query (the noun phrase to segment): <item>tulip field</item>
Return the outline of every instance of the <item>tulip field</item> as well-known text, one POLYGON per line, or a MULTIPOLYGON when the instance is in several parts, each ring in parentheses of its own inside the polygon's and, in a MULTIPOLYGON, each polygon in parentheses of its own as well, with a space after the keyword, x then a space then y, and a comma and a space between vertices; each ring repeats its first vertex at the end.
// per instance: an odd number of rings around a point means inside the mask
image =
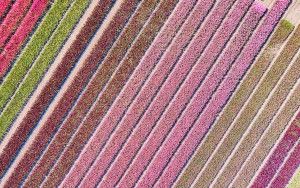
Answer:
POLYGON ((300 188, 300 5, 297 0, 10 0, 0 0, 0 187, 81 187, 168 188, 207 187, 300 188))

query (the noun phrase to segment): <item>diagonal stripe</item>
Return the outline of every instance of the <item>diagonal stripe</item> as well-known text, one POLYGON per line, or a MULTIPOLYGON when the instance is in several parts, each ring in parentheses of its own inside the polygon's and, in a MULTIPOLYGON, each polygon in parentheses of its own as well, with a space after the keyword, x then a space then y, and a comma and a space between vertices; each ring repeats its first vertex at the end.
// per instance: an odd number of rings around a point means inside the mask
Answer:
MULTIPOLYGON (((32 91, 35 87, 35 85, 42 76, 44 71, 51 62, 53 57, 54 57, 64 41, 65 38, 71 30, 80 17, 83 11, 86 7, 88 5, 88 1, 81 1, 76 3, 75 2, 73 9, 68 13, 68 18, 64 21, 68 23, 63 23, 52 39, 51 43, 48 43, 48 47, 44 50, 42 56, 39 57, 38 62, 34 66, 36 67, 31 70, 31 74, 27 77, 25 81, 19 90, 17 95, 14 96, 13 100, 9 103, 9 107, 1 114, 0 119, 0 123, 3 128, 7 128, 10 124, 21 107, 27 98, 26 98, 32 91)), ((3 174, 12 161, 19 149, 31 128, 27 123, 25 126, 21 126, 17 131, 18 131, 13 137, 16 139, 12 139, 4 149, 0 156, 1 160, 0 176, 3 176, 3 174), (10 143, 17 143, 11 145, 10 143), (18 137, 22 134, 23 136, 18 137)))
MULTIPOLYGON (((167 19, 177 2, 176 0, 171 0, 169 1, 165 0, 160 5, 152 15, 146 27, 144 27, 142 33, 140 33, 138 37, 122 61, 120 66, 117 72, 113 78, 104 89, 103 94, 101 94, 99 100, 96 102, 94 107, 92 107, 93 111, 87 115, 82 125, 78 130, 74 136, 70 144, 66 149, 52 170, 47 178, 44 182, 43 186, 51 185, 55 185, 61 182, 63 178, 69 170, 74 161, 77 157, 84 144, 92 133, 97 125, 104 115, 115 98, 122 88, 128 78, 149 46, 166 19, 167 19), (69 160, 65 160, 66 157, 69 160)), ((97 76, 94 78, 98 78, 97 76)))
POLYGON ((276 53, 282 45, 293 29, 293 27, 286 26, 286 21, 282 21, 279 26, 270 40, 269 44, 265 49, 262 54, 249 72, 232 98, 219 119, 203 142, 194 158, 190 162, 190 163, 179 178, 175 186, 182 187, 186 187, 190 186, 192 182, 200 171, 208 157, 213 152, 213 148, 209 144, 216 145, 223 135, 230 123, 236 115, 243 104, 248 97, 268 66, 275 57, 276 53), (217 122, 222 122, 226 122, 223 124, 228 126, 222 126, 217 122))

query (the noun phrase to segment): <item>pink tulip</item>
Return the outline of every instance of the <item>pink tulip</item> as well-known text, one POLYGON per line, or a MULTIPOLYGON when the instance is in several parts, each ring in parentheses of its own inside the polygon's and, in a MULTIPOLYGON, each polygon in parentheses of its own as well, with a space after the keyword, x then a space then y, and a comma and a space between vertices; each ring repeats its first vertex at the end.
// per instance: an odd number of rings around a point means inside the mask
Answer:
MULTIPOLYGON (((209 74, 201 85, 197 90, 191 102, 182 114, 177 123, 175 118, 171 123, 162 121, 158 124, 156 132, 152 135, 154 136, 160 132, 164 132, 167 134, 162 137, 167 137, 166 140, 144 174, 144 178, 141 179, 140 185, 153 185, 167 164, 172 155, 176 150, 183 139, 197 118, 222 80, 228 70, 248 40, 264 13, 266 9, 261 7, 261 4, 255 3, 251 9, 249 14, 245 20, 225 52, 209 74), (158 128, 166 126, 164 124, 169 124, 169 129, 163 131, 158 128), (171 131, 169 135, 168 134, 171 131)), ((184 86, 187 88, 193 86, 199 76, 199 71, 205 68, 203 66, 208 58, 204 56, 196 66, 190 78, 184 86)), ((176 104, 180 103, 180 98, 175 98, 172 104, 176 105, 176 104)), ((226 32, 231 29, 226 24, 223 29, 226 32)), ((173 182, 168 182, 164 181, 164 186, 168 186, 173 182)), ((239 6, 234 12, 240 12, 240 7, 239 6)), ((186 92, 182 92, 182 98, 184 98, 186 92)), ((236 19, 236 24, 238 24, 240 20, 236 19)), ((169 108, 170 112, 176 109, 169 108)), ((228 36, 232 35, 229 31, 228 36)), ((193 93, 189 94, 192 96, 193 93)), ((212 44, 218 43, 216 42, 212 44)))
POLYGON ((5 14, 6 10, 10 7, 8 6, 13 3, 12 0, 3 0, 1 1, 0 10, 0 23, 2 23, 1 19, 2 20, 6 15, 5 14))
POLYGON ((11 62, 12 62, 19 50, 23 43, 26 39, 34 27, 40 17, 44 11, 48 3, 48 0, 35 0, 27 14, 23 20, 21 24, 4 49, 0 55, 0 77, 3 76, 9 67, 11 62))
POLYGON ((3 22, 0 26, 0 34, 1 32, 0 39, 0 49, 2 49, 4 47, 5 43, 8 38, 14 31, 18 26, 18 24, 24 17, 31 3, 31 1, 29 0, 19 0, 15 2, 9 12, 5 18, 3 22))
MULTIPOLYGON (((110 134, 114 129, 117 125, 119 120, 136 94, 139 90, 155 65, 157 61, 162 55, 164 51, 172 40, 172 39, 195 3, 195 0, 185 1, 180 2, 166 23, 161 32, 158 33, 158 35, 149 49, 141 61, 142 61, 137 68, 115 102, 112 106, 111 109, 100 124, 96 132, 92 138, 92 143, 96 143, 92 148, 89 144, 82 153, 72 169, 63 182, 62 186, 71 186, 76 185, 88 169, 91 164, 95 159, 97 155, 97 152, 101 151, 102 147, 108 139, 110 134), (101 127, 105 127, 105 131, 101 131, 101 127)), ((199 14, 199 19, 203 19, 203 15, 199 14)), ((204 14, 209 8, 204 9, 202 14, 204 14)), ((204 5, 203 1, 201 5, 204 5)))
POLYGON ((268 160, 265 164, 262 169, 256 177, 255 180, 252 185, 252 188, 259 187, 266 187, 270 182, 284 161, 284 160, 288 153, 299 139, 300 137, 300 128, 298 124, 296 123, 300 118, 300 114, 298 114, 297 119, 292 123, 279 143, 276 148, 271 155, 268 160))
POLYGON ((196 149, 204 135, 215 120, 218 114, 222 109, 227 102, 240 81, 247 70, 263 45, 268 38, 271 33, 281 17, 287 7, 289 3, 288 1, 277 1, 275 5, 269 13, 264 21, 260 26, 237 60, 235 64, 227 75, 225 79, 222 83, 217 91, 213 96, 210 102, 205 109, 187 135, 175 153, 162 174, 158 182, 157 187, 162 186, 166 182, 173 181, 169 178, 175 176, 180 172, 196 149))
POLYGON ((299 141, 296 147, 292 153, 277 175, 273 182, 272 182, 270 187, 273 188, 285 188, 289 181, 292 177, 295 172, 300 165, 300 145, 299 141))

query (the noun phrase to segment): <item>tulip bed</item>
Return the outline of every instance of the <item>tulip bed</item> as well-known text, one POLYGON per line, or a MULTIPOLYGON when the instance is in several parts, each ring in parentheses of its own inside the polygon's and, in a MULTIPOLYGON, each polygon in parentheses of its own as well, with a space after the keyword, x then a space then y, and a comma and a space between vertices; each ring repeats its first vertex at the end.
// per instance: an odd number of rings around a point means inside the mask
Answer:
MULTIPOLYGON (((31 32, 41 16, 43 15, 43 13, 47 7, 48 3, 48 0, 35 0, 18 28, 10 39, 8 43, 4 46, 5 42, 9 36, 8 35, 14 30, 15 26, 6 26, 6 30, 5 28, 3 32, 0 27, 0 33, 4 33, 0 39, 0 48, 4 47, 3 51, 1 51, 0 58, 1 65, 0 66, 0 77, 3 77, 6 72, 10 66, 12 61, 14 60, 17 54, 31 32)), ((13 23, 15 21, 9 20, 10 23, 13 23)), ((19 8, 24 9, 24 6, 19 8)), ((5 21, 2 23, 5 24, 5 21)), ((25 2, 27 1, 23 1, 21 2, 25 2)), ((13 10, 14 6, 12 9, 13 10)))
POLYGON ((280 138, 281 135, 285 133, 288 128, 290 123, 297 111, 300 105, 300 96, 297 94, 300 92, 300 88, 299 83, 293 90, 291 95, 289 99, 284 103, 284 105, 277 115, 274 118, 265 132, 260 139, 256 146, 251 153, 247 158, 247 159, 235 178, 232 183, 233 186, 237 185, 248 186, 251 180, 254 176, 255 172, 259 170, 260 166, 261 166, 273 147, 280 138))
MULTIPOLYGON (((226 8, 228 9, 227 5, 224 7, 218 5, 216 10, 214 11, 209 19, 206 23, 207 25, 214 25, 210 29, 210 31, 206 30, 207 32, 203 29, 199 30, 195 37, 192 41, 190 45, 187 49, 183 56, 175 66, 174 70, 173 70, 168 78, 162 87, 159 96, 163 96, 164 95, 161 91, 165 91, 167 86, 171 86, 172 90, 176 89, 176 84, 180 84, 190 69, 194 61, 193 60, 187 61, 187 58, 193 57, 195 61, 202 52, 216 30, 220 24, 223 16, 224 18, 226 13, 226 8), (218 22, 217 20, 212 24, 212 19, 214 15, 218 16, 218 22), (177 76, 175 79, 174 75, 179 75, 182 74, 182 76, 177 76)), ((95 164, 101 164, 102 161, 104 162, 103 166, 101 165, 103 170, 99 171, 96 170, 96 168, 91 168, 91 169, 83 181, 83 185, 88 182, 86 181, 92 178, 97 179, 101 178, 107 165, 109 165, 109 162, 113 156, 112 150, 116 153, 129 135, 132 128, 128 125, 135 126, 135 121, 138 117, 134 118, 130 118, 126 115, 126 119, 122 120, 121 124, 118 128, 111 141, 108 142, 108 146, 106 146, 107 149, 101 152, 97 159, 96 158, 95 164), (96 175, 90 176, 96 172, 98 173, 96 175)), ((147 92, 144 94, 142 90, 142 95, 149 94, 155 95, 155 91, 150 83, 152 82, 155 87, 159 87, 162 83, 157 81, 159 81, 158 76, 153 76, 151 81, 146 84, 150 84, 142 89, 147 92)), ((177 63, 166 58, 171 55, 172 59, 175 55, 176 51, 168 51, 170 55, 166 54, 160 62, 162 67, 167 65, 173 67, 172 63, 177 63)), ((134 115, 141 114, 141 104, 146 104, 147 106, 147 101, 153 97, 140 97, 143 99, 147 98, 147 100, 141 100, 142 103, 136 103, 139 111, 138 113, 133 113, 129 112, 129 114, 134 115)), ((157 73, 151 75, 157 75, 163 72, 168 71, 168 69, 164 68, 164 71, 160 71, 160 69, 156 69, 157 73)), ((150 129, 152 123, 141 123, 142 127, 147 125, 150 129)), ((157 114, 151 114, 150 116, 146 115, 146 117, 157 117, 157 114)), ((160 113, 161 109, 156 109, 156 113, 160 113)), ((160 76, 162 81, 164 81, 163 79, 165 74, 160 76)), ((149 111, 155 112, 151 109, 145 113, 151 112, 149 111)), ((172 96, 165 95, 170 98, 172 96)), ((155 101, 155 103, 161 103, 156 101, 155 101)), ((204 24, 203 28, 206 28, 204 24)), ((160 99, 159 101, 165 101, 160 99)), ((165 102, 169 100, 168 98, 165 102)), ((172 93, 170 90, 170 94, 172 93)), ((143 120, 139 121, 142 122, 143 120)))
MULTIPOLYGON (((299 145, 300 129, 299 123, 300 115, 299 113, 292 123, 289 127, 271 155, 268 159, 259 173, 256 177, 255 180, 251 186, 252 187, 263 186, 267 186, 270 182, 276 173, 279 168, 281 167, 284 162, 284 160, 288 154, 290 150, 294 147, 295 143, 299 145)), ((297 162, 293 164, 297 166, 297 162)), ((297 145, 296 148, 298 147, 297 145)))
POLYGON ((221 139, 224 134, 250 95, 264 73, 276 55, 276 53, 273 53, 275 48, 278 51, 283 44, 294 28, 288 21, 284 20, 280 22, 280 23, 274 34, 270 40, 267 46, 259 57, 256 63, 252 67, 237 90, 232 98, 227 105, 219 119, 211 129, 212 129, 207 135, 205 139, 200 146, 195 157, 191 159, 190 164, 188 167, 183 173, 176 183, 176 187, 186 187, 190 186, 211 154, 212 154, 215 147, 221 139))
POLYGON ((290 91, 297 85, 297 80, 299 79, 300 67, 300 57, 295 61, 290 62, 290 67, 286 71, 281 80, 279 80, 273 91, 265 101, 264 109, 257 113, 255 118, 253 120, 248 126, 243 136, 238 143, 234 153, 232 151, 230 159, 227 159, 227 163, 226 168, 223 169, 216 181, 216 184, 221 185, 228 186, 230 182, 233 178, 235 174, 240 168, 247 157, 251 152, 254 147, 258 145, 258 141, 269 125, 272 120, 275 116, 285 101, 289 96, 290 91))
MULTIPOLYGON (((54 34, 40 53, 34 63, 32 68, 30 69, 25 78, 21 83, 9 102, 5 109, 2 113, 0 117, 1 130, 0 135, 2 137, 8 127, 12 122, 15 116, 20 110, 27 100, 30 95, 33 91, 40 80, 51 63, 53 58, 61 47, 65 39, 73 27, 77 22, 79 17, 86 6, 87 2, 81 2, 79 3, 75 3, 71 10, 68 13, 66 17, 59 25, 54 34), (83 10, 78 12, 78 9, 83 10), (63 24, 68 23, 67 26, 63 24)), ((10 87, 6 87, 2 85, 1 89, 9 90, 8 92, 12 93, 10 87)), ((27 58, 21 59, 16 63, 22 62, 27 62, 28 55, 27 58)), ((8 82, 6 86, 11 86, 12 82, 8 82)), ((1 103, 3 107, 5 105, 2 103, 7 103, 5 100, 1 103)))
POLYGON ((300 153, 300 145, 299 140, 296 144, 296 146, 292 152, 287 160, 281 168, 279 172, 277 173, 276 177, 272 182, 270 185, 270 187, 276 188, 277 187, 285 187, 288 183, 299 166, 300 164, 300 157, 299 159, 300 153))
MULTIPOLYGON (((237 60, 236 64, 233 66, 218 90, 214 95, 211 101, 207 106, 203 113, 202 113, 176 153, 173 161, 168 166, 178 166, 178 164, 185 164, 189 157, 195 150, 197 146, 202 139, 220 111, 225 104, 226 104, 232 93, 239 83, 241 79, 251 64, 278 22, 284 12, 286 8, 289 4, 289 1, 283 1, 279 0, 281 1, 276 1, 276 4, 272 8, 266 17, 262 24, 258 29, 250 42, 246 46, 243 52, 237 60), (181 163, 178 161, 182 161, 181 163)), ((195 185, 201 187, 206 185, 213 181, 214 176, 213 173, 218 173, 218 169, 214 171, 210 171, 211 173, 202 173, 199 178, 195 185)), ((217 165, 216 169, 220 168, 219 161, 216 164, 214 159, 207 165, 217 165)))
MULTIPOLYGON (((60 24, 54 34, 48 42, 40 54, 38 58, 29 72, 27 76, 19 87, 17 92, 10 101, 8 105, 5 109, 1 114, 0 119, 1 130, 0 135, 2 137, 9 127, 13 121, 15 117, 27 100, 44 74, 48 67, 51 63, 54 57, 63 44, 66 38, 70 32, 76 24, 81 15, 87 6, 89 1, 79 1, 79 0, 74 3, 72 7, 60 24)), ((9 144, 0 155, 1 161, 1 175, 4 173, 11 161, 14 157, 19 147, 23 144, 9 144)), ((22 137, 15 136, 16 140, 22 143, 22 137)), ((22 134, 27 134, 23 127, 19 132, 25 132, 22 134)), ((27 137, 23 137, 24 140, 27 137)))
MULTIPOLYGON (((242 137, 242 136, 253 120, 253 119, 276 84, 285 71, 288 66, 288 62, 292 60, 294 56, 297 52, 300 46, 300 41, 298 37, 298 28, 296 32, 293 36, 279 56, 271 67, 270 71, 267 72, 267 74, 260 83, 252 96, 249 101, 240 113, 241 113, 234 122, 231 126, 224 140, 218 148, 218 150, 214 156, 212 156, 212 160, 208 166, 206 170, 212 169, 216 169, 221 168, 221 164, 226 161, 219 162, 215 162, 221 159, 225 159, 229 156, 231 152, 242 137)), ((212 179, 216 174, 211 175, 212 179)), ((215 173, 218 171, 214 171, 215 173)))
POLYGON ((13 0, 3 0, 1 1, 0 10, 0 24, 1 24, 3 20, 6 16, 8 12, 13 4, 14 3, 13 0))
MULTIPOLYGON (((125 86, 120 95, 112 106, 113 111, 109 111, 107 115, 104 117, 103 122, 98 126, 101 127, 105 126, 106 131, 102 132, 100 137, 97 136, 100 140, 97 141, 97 145, 94 145, 93 150, 91 150, 91 147, 88 148, 89 152, 83 152, 83 154, 94 153, 86 156, 80 156, 79 162, 76 164, 80 164, 72 168, 72 172, 69 173, 64 181, 63 185, 68 186, 74 186, 77 184, 93 161, 95 157, 96 153, 95 147, 99 148, 106 142, 105 138, 107 138, 113 127, 118 121, 118 120, 123 113, 127 106, 130 102, 132 98, 141 86, 143 84, 143 80, 149 75, 155 64, 155 61, 160 58, 162 54, 169 44, 176 33, 177 29, 178 30, 186 17, 182 15, 187 15, 189 10, 191 9, 195 2, 192 0, 187 3, 185 2, 179 3, 162 29, 158 34, 153 43, 147 51, 142 60, 141 59, 142 63, 136 69, 128 82, 125 86), (106 135, 101 135, 104 133, 106 135)), ((96 135, 98 131, 96 129, 95 133, 96 135)))
POLYGON ((273 4, 254 0, 62 0, 0 0, 0 107, 0 187, 195 187, 283 187, 287 185, 299 166, 300 138, 299 114, 300 98, 299 62, 300 26, 296 29, 288 20, 280 20, 284 17, 294 23, 292 16, 300 5, 294 0, 274 0, 273 4))
MULTIPOLYGON (((59 184, 62 180, 63 175, 57 175, 67 173, 71 167, 74 161, 77 157, 84 144, 95 129, 98 124, 100 119, 104 116, 104 114, 108 109, 118 93, 119 93, 129 76, 130 76, 142 57, 146 50, 151 45, 152 41, 177 3, 177 0, 165 0, 162 1, 149 20, 139 36, 131 46, 130 51, 127 52, 126 55, 122 61, 121 65, 114 74, 115 76, 109 82, 106 86, 104 91, 102 91, 98 101, 94 104, 93 111, 89 113, 78 129, 76 133, 73 137, 69 146, 65 150, 60 157, 56 163, 48 177, 45 181, 45 185, 55 185, 59 184), (66 157, 69 160, 65 160, 66 157)), ((82 98, 82 102, 85 103, 86 98, 82 98)), ((96 75, 94 80, 99 79, 96 75)), ((92 80, 91 82, 93 87, 94 81, 92 80)), ((79 121, 76 118, 75 121, 79 121)), ((73 121, 71 118, 71 123, 73 121)), ((86 91, 89 93, 89 90, 86 91)))
POLYGON ((1 32, 0 41, 0 51, 2 51, 4 46, 7 42, 18 26, 26 14, 31 5, 32 0, 17 0, 13 5, 4 19, 0 26, 0 34, 1 32))
POLYGON ((16 60, 16 61, 6 77, 0 87, 0 112, 2 112, 4 107, 9 101, 12 96, 15 92, 22 81, 35 60, 40 53, 46 43, 49 39, 59 23, 68 7, 70 6, 71 0, 69 1, 64 1, 64 3, 54 3, 49 11, 41 22, 36 31, 26 46, 23 51, 16 60))
MULTIPOLYGON (((249 16, 246 17, 244 22, 235 35, 232 41, 229 45, 224 53, 209 74, 195 93, 190 103, 187 107, 185 111, 182 112, 181 117, 179 117, 177 123, 173 121, 169 126, 170 126, 169 130, 162 130, 156 129, 153 135, 154 136, 161 132, 166 133, 163 137, 167 137, 162 146, 160 147, 158 152, 150 164, 146 172, 145 173, 153 171, 152 169, 160 170, 153 174, 161 174, 168 162, 168 161, 172 156, 179 144, 180 144, 195 120, 209 101, 210 97, 218 87, 223 78, 230 67, 230 66, 234 61, 253 32, 257 25, 261 17, 264 15, 265 9, 260 7, 255 3, 252 8, 249 12, 249 16), (169 131, 171 133, 168 135, 169 131)), ((179 173, 181 169, 176 169, 176 167, 170 167, 173 169, 168 173, 172 173, 173 177, 176 177, 177 173, 179 173)), ((171 180, 162 180, 163 184, 165 184, 160 186, 167 186, 172 184, 174 182, 171 180)), ((194 82, 189 80, 187 83, 187 87, 191 87, 194 82)), ((153 178, 152 182, 146 182, 152 184, 159 177, 157 176, 153 178)), ((199 74, 195 74, 191 77, 192 81, 199 74)), ((162 122, 162 124, 157 126, 162 126, 167 123, 162 122)), ((179 101, 174 101, 173 104, 179 103, 179 101)), ((145 174, 145 177, 149 177, 150 175, 145 174)), ((199 67, 200 71, 202 68, 200 65, 199 67)), ((152 139, 155 140, 160 140, 158 139, 152 139)), ((201 64, 204 63, 200 61, 201 64)), ((228 27, 224 27, 228 29, 228 27)))
MULTIPOLYGON (((41 153, 46 148, 48 140, 55 134, 54 138, 48 147, 40 161, 42 161, 41 165, 37 165, 33 173, 29 178, 28 183, 42 181, 43 176, 47 173, 48 169, 51 168, 76 130, 79 123, 76 125, 76 119, 80 121, 80 117, 84 118, 85 113, 89 108, 88 101, 93 100, 101 90, 100 84, 104 87, 105 82, 98 78, 109 78, 108 70, 109 68, 113 69, 113 61, 116 65, 119 57, 125 54, 128 47, 134 39, 152 11, 157 4, 157 1, 149 1, 146 3, 141 4, 140 8, 134 15, 133 12, 138 5, 138 1, 127 1, 124 5, 123 3, 118 13, 114 17, 114 24, 110 24, 103 34, 97 42, 97 48, 94 49, 85 62, 85 63, 74 80, 70 85, 66 93, 58 103, 59 108, 60 110, 55 113, 51 114, 51 121, 47 121, 45 124, 41 125, 43 130, 48 130, 49 134, 45 136, 42 131, 38 139, 38 143, 42 142, 46 144, 37 146, 35 149, 37 154, 41 153), (87 105, 80 108, 80 113, 77 113, 76 110, 72 109, 76 114, 75 118, 72 111, 68 117, 71 121, 66 121, 59 127, 61 119, 65 118, 64 114, 68 112, 68 106, 71 106, 76 99, 77 95, 82 91, 83 95, 83 101, 79 101, 78 104, 87 105), (99 90, 92 89, 92 92, 86 92, 83 89, 92 75, 94 69, 96 69, 100 64, 99 68, 101 75, 97 76, 98 81, 95 81, 95 77, 86 90, 91 90, 91 86, 98 85, 99 90), (102 60, 106 53, 111 46, 112 50, 106 55, 109 57, 102 60), (112 46, 114 43, 119 44, 115 46, 122 46, 125 48, 116 48, 112 46), (123 31, 122 28, 127 24, 128 24, 123 31), (137 21, 140 23, 138 28, 137 21), (59 128, 58 132, 55 131, 59 128), (118 35, 122 31, 119 37, 118 35), (133 14, 130 19, 131 14, 133 14), (87 110, 82 110, 86 108, 87 110)), ((101 13, 102 11, 97 12, 101 13)))

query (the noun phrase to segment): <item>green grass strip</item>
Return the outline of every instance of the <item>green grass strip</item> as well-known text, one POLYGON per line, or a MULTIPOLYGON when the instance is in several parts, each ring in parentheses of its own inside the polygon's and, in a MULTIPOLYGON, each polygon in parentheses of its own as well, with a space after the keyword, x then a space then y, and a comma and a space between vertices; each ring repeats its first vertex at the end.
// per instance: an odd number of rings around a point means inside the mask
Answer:
POLYGON ((67 9, 71 5, 72 0, 65 1, 57 0, 53 5, 39 26, 29 42, 20 56, 17 60, 15 64, 9 72, 6 78, 0 87, 0 112, 1 112, 10 98, 16 90, 19 84, 22 80, 31 66, 34 61, 39 54, 45 44, 52 34, 62 18, 67 9))
MULTIPOLYGON (((27 76, 22 84, 21 84, 19 89, 13 97, 7 107, 3 112, 0 117, 0 138, 1 140, 7 129, 13 121, 15 117, 21 109, 27 100, 31 93, 32 93, 47 69, 63 45, 65 40, 69 35, 73 28, 80 18, 89 3, 89 0, 76 0, 69 11, 67 13, 65 17, 61 22, 53 35, 38 58, 27 76)), ((62 2, 58 4, 61 6, 62 2)))
POLYGON ((294 175, 290 181, 287 187, 288 188, 299 188, 300 186, 300 166, 297 171, 296 171, 294 175))

